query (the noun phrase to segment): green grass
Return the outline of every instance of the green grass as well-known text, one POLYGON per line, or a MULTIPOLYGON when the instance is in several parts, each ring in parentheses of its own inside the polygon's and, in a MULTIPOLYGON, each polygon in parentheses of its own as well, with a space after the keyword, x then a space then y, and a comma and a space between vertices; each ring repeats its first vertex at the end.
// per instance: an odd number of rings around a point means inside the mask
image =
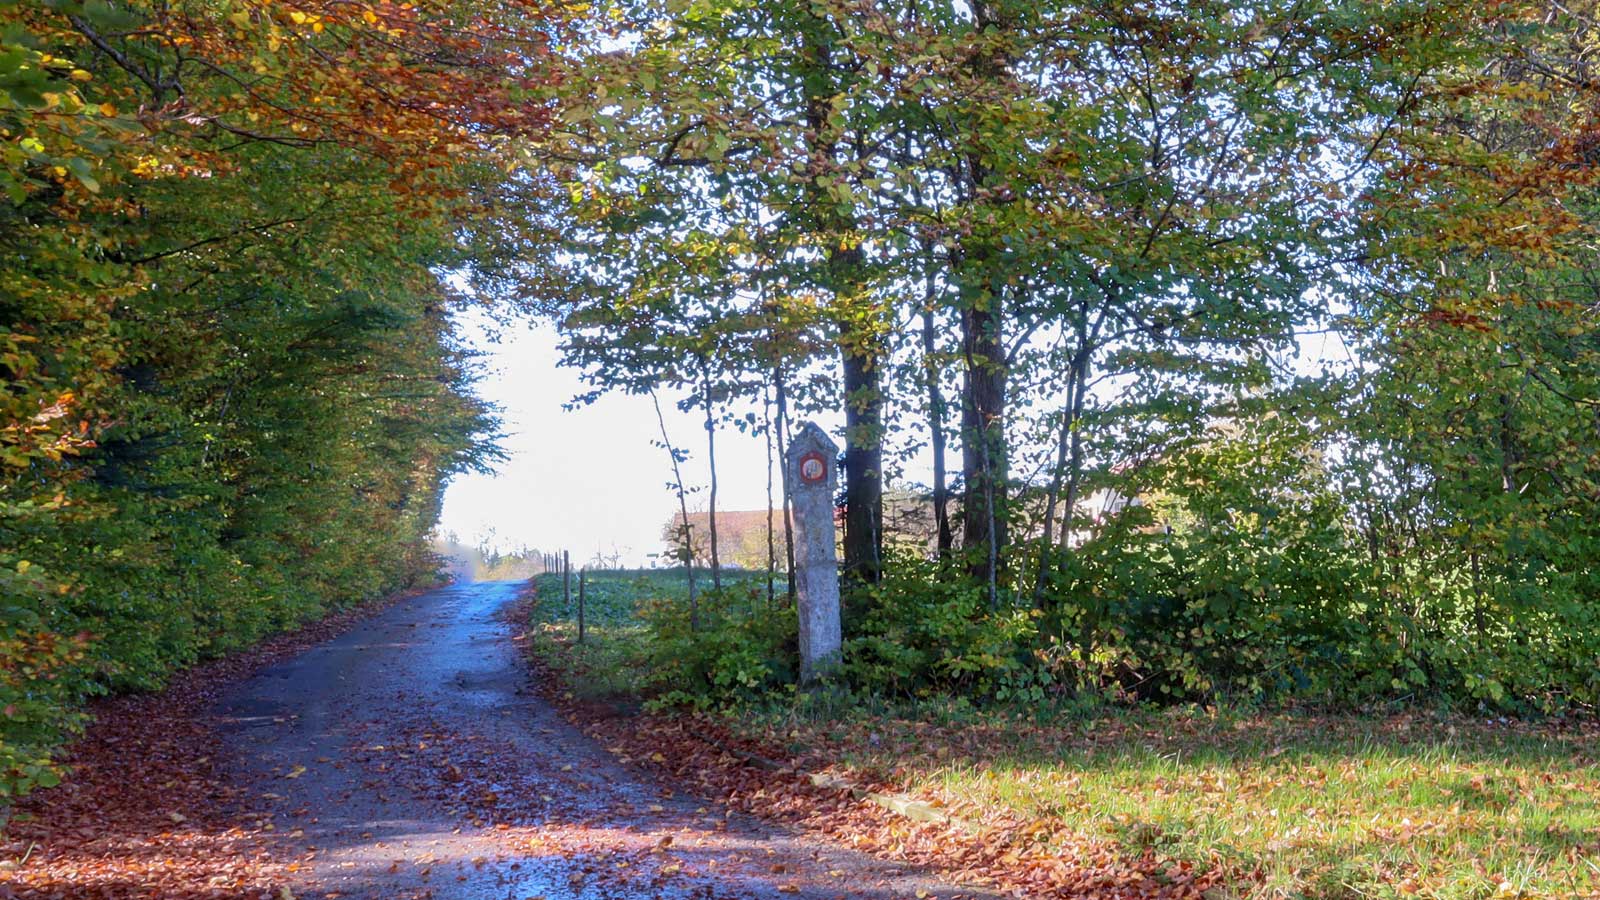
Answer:
MULTIPOLYGON (((536 600, 531 625, 535 652, 563 672, 573 694, 591 700, 633 699, 648 667, 647 651, 650 635, 635 613, 641 603, 654 598, 688 599, 688 575, 682 568, 590 571, 584 578, 584 642, 578 643, 577 614, 580 582, 575 572, 565 595, 561 575, 544 573, 531 580, 536 600)), ((721 577, 724 588, 744 586, 765 590, 765 571, 724 571, 721 577)), ((709 590, 713 582, 708 571, 695 570, 696 592, 709 590)), ((781 576, 774 587, 781 594, 787 587, 781 576)))
MULTIPOLYGON (((1417 897, 1457 900, 1521 897, 1600 897, 1600 727, 1509 722, 1416 712, 1392 715, 1218 712, 1189 709, 1131 709, 1100 706, 977 709, 962 700, 934 698, 907 709, 828 693, 791 705, 745 712, 737 727, 818 761, 840 763, 943 802, 972 819, 995 810, 1048 825, 1058 840, 1107 842, 1124 855, 1188 861, 1225 872, 1233 897, 1320 900, 1417 897)), ((537 578, 536 642, 577 693, 607 700, 630 696, 645 672, 647 635, 633 613, 643 598, 687 595, 682 571, 597 572, 586 590, 587 641, 576 645, 575 608, 562 604, 559 578, 537 578)), ((764 577, 730 574, 728 582, 764 577)))
POLYGON ((1265 898, 1398 898, 1591 897, 1600 895, 1600 770, 1595 763, 1597 733, 1429 716, 1217 715, 1172 710, 1105 712, 1056 720, 966 712, 940 717, 859 716, 832 723, 766 720, 761 731, 822 748, 852 766, 883 774, 909 789, 976 813, 1001 808, 1027 819, 1049 821, 1072 833, 1114 841, 1125 853, 1191 860, 1232 872, 1236 895, 1265 898))

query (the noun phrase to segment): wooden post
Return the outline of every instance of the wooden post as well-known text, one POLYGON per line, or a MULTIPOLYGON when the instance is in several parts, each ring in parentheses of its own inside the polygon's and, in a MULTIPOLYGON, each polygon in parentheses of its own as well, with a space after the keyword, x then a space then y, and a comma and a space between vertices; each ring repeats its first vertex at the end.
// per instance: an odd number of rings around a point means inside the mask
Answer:
POLYGON ((580 570, 579 575, 578 605, 577 610, 578 635, 577 642, 581 644, 585 638, 585 598, 586 570, 580 570))
POLYGON ((562 551, 561 558, 563 577, 563 587, 564 609, 571 610, 571 582, 570 553, 567 551, 562 551))
POLYGON ((813 683, 838 666, 842 654, 839 573, 833 498, 837 487, 836 461, 839 449, 816 424, 807 421, 792 441, 785 460, 793 500, 795 547, 795 572, 799 628, 800 676, 802 684, 813 683))

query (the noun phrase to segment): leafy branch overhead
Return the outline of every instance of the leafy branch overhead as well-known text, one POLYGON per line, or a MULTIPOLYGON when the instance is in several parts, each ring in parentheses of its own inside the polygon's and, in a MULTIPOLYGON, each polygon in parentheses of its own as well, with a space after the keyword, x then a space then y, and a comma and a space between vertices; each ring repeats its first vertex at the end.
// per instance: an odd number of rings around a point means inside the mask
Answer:
POLYGON ((476 0, 0 1, 0 375, 0 801, 59 778, 53 759, 89 693, 156 685, 172 671, 353 602, 432 577, 425 541, 449 475, 494 462, 494 412, 472 395, 475 361, 450 324, 466 305, 554 322, 588 389, 574 405, 620 390, 695 414, 693 441, 656 421, 678 511, 669 530, 690 591, 649 611, 664 696, 704 705, 782 693, 794 663, 789 618, 726 614, 740 583, 722 562, 764 560, 766 604, 777 607, 789 541, 782 475, 773 466, 757 542, 720 507, 729 427, 758 438, 780 460, 797 417, 832 423, 841 442, 846 687, 869 694, 1041 703, 1079 694, 1137 701, 1361 704, 1416 700, 1515 711, 1567 711, 1599 702, 1597 349, 1600 105, 1595 4, 1331 0, 1180 4, 911 0, 609 0, 591 5, 476 0))
POLYGON ((58 778, 49 756, 77 720, 78 703, 91 692, 157 685, 174 669, 433 575, 426 543, 448 475, 493 461, 494 416, 472 393, 473 354, 453 337, 447 313, 463 302, 437 274, 463 264, 472 242, 485 240, 500 185, 516 167, 513 143, 535 139, 550 128, 562 68, 551 51, 570 34, 565 12, 535 4, 342 2, 147 3, 141 2, 0 3, 0 237, 7 250, 0 308, 0 574, 0 802, 58 778))
POLYGON ((716 432, 777 392, 796 410, 842 423, 846 628, 859 643, 864 682, 995 693, 1028 677, 1138 697, 1362 698, 1430 693, 1460 701, 1552 710, 1594 695, 1587 676, 1594 464, 1592 331, 1596 163, 1595 15, 1591 5, 1297 2, 1290 4, 711 2, 611 2, 593 11, 606 40, 562 89, 567 105, 539 154, 565 185, 560 249, 528 253, 500 285, 563 327, 569 360, 601 391, 675 389, 716 432), (936 661, 903 652, 928 604, 942 604, 966 638, 929 638, 936 661), (937 600, 950 582, 982 598, 937 600))

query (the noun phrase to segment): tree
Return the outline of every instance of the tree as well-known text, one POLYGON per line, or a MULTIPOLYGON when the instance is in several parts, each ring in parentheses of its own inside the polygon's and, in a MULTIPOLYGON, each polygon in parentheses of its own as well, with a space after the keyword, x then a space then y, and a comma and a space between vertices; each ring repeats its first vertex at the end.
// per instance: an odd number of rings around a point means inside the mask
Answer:
POLYGON ((155 685, 174 669, 340 607, 431 577, 436 563, 426 544, 445 478, 493 460, 491 412, 471 396, 472 356, 454 341, 445 312, 461 302, 435 274, 458 264, 488 192, 511 162, 507 142, 543 131, 554 120, 546 91, 559 77, 546 48, 563 24, 533 4, 304 2, 215 4, 67 3, 0 5, 0 87, 7 287, 0 291, 0 365, 7 389, 0 404, 0 554, 9 612, 0 619, 0 670, 0 707, 0 801, 52 779, 48 757, 90 691, 155 685))

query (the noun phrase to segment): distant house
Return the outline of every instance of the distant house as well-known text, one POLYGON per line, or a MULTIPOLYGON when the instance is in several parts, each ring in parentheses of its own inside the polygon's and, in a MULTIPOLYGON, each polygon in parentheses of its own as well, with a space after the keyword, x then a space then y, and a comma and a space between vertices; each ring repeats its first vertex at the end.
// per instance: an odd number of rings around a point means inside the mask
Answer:
MULTIPOLYGON (((768 561, 767 526, 769 513, 765 510, 719 510, 716 518, 718 555, 722 565, 729 568, 765 569, 768 561)), ((924 543, 931 551, 934 531, 932 505, 928 498, 909 491, 886 491, 884 497, 885 543, 924 543)), ((710 517, 706 511, 690 512, 688 517, 695 564, 708 566, 710 562, 710 517)), ((683 517, 681 513, 672 517, 662 528, 663 558, 676 558, 681 542, 683 517)), ((774 547, 781 569, 786 553, 782 509, 774 509, 771 514, 774 547)), ((836 510, 836 524, 842 539, 843 519, 842 510, 836 510)))
MULTIPOLYGON (((888 546, 917 550, 930 555, 937 549, 937 531, 932 499, 928 493, 893 488, 884 492, 884 543, 888 546)), ((766 569, 768 559, 767 510, 718 510, 717 519, 719 561, 724 567, 754 570, 766 569)), ((1093 534, 1094 530, 1126 510, 1145 505, 1140 496, 1129 496, 1112 487, 1099 487, 1078 502, 1079 526, 1067 538, 1070 545, 1079 546, 1093 534)), ((710 543, 710 517, 704 510, 688 514, 695 565, 709 566, 711 562, 710 543)), ((663 559, 676 559, 681 545, 683 516, 677 513, 662 527, 663 559)), ((782 510, 772 510, 773 546, 781 569, 785 553, 782 510)), ((958 494, 950 499, 948 510, 959 546, 961 509, 958 494)), ((1042 513, 1042 491, 1023 491, 1015 499, 1038 507, 1042 513)), ((1036 537, 1043 531, 1041 521, 1017 534, 1017 538, 1036 537)), ((836 520, 842 540, 843 518, 841 509, 836 520)))
POLYGON ((1072 529, 1068 537, 1068 546, 1080 546, 1094 535, 1096 530, 1126 510, 1146 505, 1144 499, 1136 494, 1131 496, 1114 487, 1099 487, 1079 504, 1080 511, 1086 521, 1086 526, 1072 529))
MULTIPOLYGON (((768 560, 767 527, 768 514, 766 510, 719 510, 716 517, 718 554, 721 565, 728 568, 766 569, 768 560)), ((710 541, 710 518, 707 512, 690 512, 688 520, 695 564, 709 566, 711 562, 710 541)), ((683 517, 681 513, 672 517, 662 528, 663 558, 676 559, 681 542, 683 517)), ((774 510, 771 517, 774 534, 773 544, 781 568, 785 553, 782 510, 774 510)))

